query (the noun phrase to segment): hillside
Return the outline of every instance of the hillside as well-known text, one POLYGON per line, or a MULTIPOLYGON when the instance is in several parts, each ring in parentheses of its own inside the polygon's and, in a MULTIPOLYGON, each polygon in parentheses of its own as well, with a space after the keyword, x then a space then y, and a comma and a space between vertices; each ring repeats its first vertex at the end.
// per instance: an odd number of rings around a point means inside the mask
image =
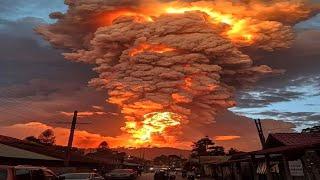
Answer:
POLYGON ((176 155, 181 156, 185 158, 188 158, 190 153, 190 151, 181 149, 166 147, 153 147, 151 148, 117 148, 113 149, 116 150, 120 152, 124 152, 130 155, 138 157, 143 157, 143 153, 145 159, 149 159, 150 160, 158 156, 163 155, 176 155))

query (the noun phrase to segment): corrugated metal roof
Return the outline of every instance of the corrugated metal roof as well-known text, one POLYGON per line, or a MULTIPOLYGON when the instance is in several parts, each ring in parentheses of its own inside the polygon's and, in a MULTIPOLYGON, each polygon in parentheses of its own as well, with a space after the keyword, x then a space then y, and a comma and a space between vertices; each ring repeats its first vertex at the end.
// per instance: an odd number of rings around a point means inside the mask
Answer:
POLYGON ((281 146, 279 147, 269 148, 257 151, 254 151, 246 153, 247 154, 267 154, 278 153, 293 152, 291 153, 297 152, 301 150, 302 150, 310 148, 315 148, 319 149, 320 147, 320 143, 316 143, 318 144, 311 144, 297 145, 281 146))
POLYGON ((272 145, 275 139, 277 141, 283 145, 287 146, 292 145, 298 145, 315 144, 320 143, 320 133, 273 133, 275 134, 270 134, 267 140, 267 145, 272 145))
MULTIPOLYGON (((20 149, 33 152, 39 154, 59 159, 64 159, 65 157, 65 153, 66 147, 58 146, 46 146, 44 145, 18 139, 6 136, 0 135, 0 144, 2 144, 20 149)), ((79 163, 103 163, 107 164, 111 162, 104 160, 98 160, 87 157, 79 153, 75 152, 71 152, 71 162, 79 163)))
POLYGON ((6 145, 2 144, 0 144, 0 157, 20 158, 25 159, 30 159, 47 160, 61 160, 62 162, 62 159, 60 159, 48 156, 41 154, 40 154, 33 152, 21 149, 6 145))

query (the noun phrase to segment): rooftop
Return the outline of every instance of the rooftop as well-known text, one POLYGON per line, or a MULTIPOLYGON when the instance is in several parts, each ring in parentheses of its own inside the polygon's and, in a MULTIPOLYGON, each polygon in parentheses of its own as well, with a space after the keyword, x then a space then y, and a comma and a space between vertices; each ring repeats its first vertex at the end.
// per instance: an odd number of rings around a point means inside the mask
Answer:
POLYGON ((270 133, 266 142, 266 147, 268 148, 273 147, 286 146, 305 145, 319 144, 320 142, 320 133, 272 133, 271 135, 270 133))
MULTIPOLYGON (((1 143, 3 147, 7 148, 16 149, 20 149, 20 151, 24 150, 24 152, 28 151, 28 152, 36 154, 41 154, 39 157, 50 157, 53 159, 59 159, 64 160, 65 156, 66 147, 62 146, 48 146, 36 143, 18 139, 6 136, 0 135, 0 145, 1 143)), ((80 153, 72 151, 70 161, 76 163, 109 163, 109 162, 105 160, 101 160, 99 161, 85 156, 80 153)), ((12 156, 12 153, 8 152, 7 154, 9 157, 10 153, 12 156)), ((29 156, 25 156, 26 159, 29 156)))

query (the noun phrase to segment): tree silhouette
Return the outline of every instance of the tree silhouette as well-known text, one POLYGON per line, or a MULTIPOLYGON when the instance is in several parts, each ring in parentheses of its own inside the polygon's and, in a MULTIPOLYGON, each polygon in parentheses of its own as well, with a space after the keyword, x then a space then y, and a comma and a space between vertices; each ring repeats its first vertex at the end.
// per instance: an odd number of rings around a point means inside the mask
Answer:
POLYGON ((209 154, 209 155, 214 156, 220 156, 225 155, 225 151, 224 147, 220 146, 214 146, 210 149, 209 154))
POLYGON ((179 166, 181 165, 183 160, 180 156, 174 155, 167 155, 169 156, 163 155, 162 155, 155 157, 153 160, 153 162, 157 165, 166 165, 173 166, 171 165, 179 166))
POLYGON ((302 130, 302 133, 320 133, 320 126, 313 126, 315 127, 307 128, 302 130))
POLYGON ((156 157, 155 156, 154 160, 153 160, 156 165, 168 165, 169 163, 169 157, 165 155, 161 155, 156 157))
POLYGON ((39 143, 40 143, 40 140, 34 136, 29 136, 24 139, 25 140, 30 142, 39 143))
POLYGON ((225 155, 224 148, 221 146, 213 146, 216 144, 207 136, 205 136, 205 137, 199 140, 192 145, 193 149, 192 150, 192 154, 191 154, 193 157, 198 156, 212 156, 225 155))
POLYGON ((235 154, 240 153, 240 151, 234 148, 230 148, 228 151, 228 155, 234 155, 235 154))
POLYGON ((101 151, 105 151, 109 149, 109 146, 107 142, 106 141, 102 141, 99 145, 97 149, 97 150, 101 151))
POLYGON ((39 135, 39 137, 38 138, 40 142, 41 143, 47 145, 53 145, 55 142, 55 137, 54 133, 52 129, 48 129, 44 131, 39 135))

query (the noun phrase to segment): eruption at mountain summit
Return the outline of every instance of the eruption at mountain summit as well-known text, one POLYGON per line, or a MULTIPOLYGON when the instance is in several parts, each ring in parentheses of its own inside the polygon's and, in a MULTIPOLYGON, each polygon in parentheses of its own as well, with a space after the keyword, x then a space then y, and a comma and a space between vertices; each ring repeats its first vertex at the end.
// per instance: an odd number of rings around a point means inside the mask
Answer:
POLYGON ((272 68, 266 65, 255 65, 254 60, 244 53, 244 49, 272 51, 282 48, 288 48, 295 37, 291 26, 314 15, 312 7, 304 1, 276 1, 272 2, 252 1, 194 1, 190 2, 178 1, 156 1, 130 0, 124 1, 90 0, 66 0, 65 3, 70 7, 66 13, 55 12, 50 15, 51 18, 58 19, 56 23, 36 28, 38 32, 55 47, 66 49, 70 52, 64 53, 65 59, 97 65, 94 69, 100 76, 90 81, 90 85, 107 91, 109 103, 118 105, 126 121, 125 125, 122 129, 124 134, 128 134, 128 146, 142 146, 150 144, 158 146, 172 142, 178 141, 181 126, 187 125, 189 121, 196 121, 200 123, 210 123, 214 121, 217 109, 235 107, 234 93, 235 89, 242 85, 255 82, 261 77, 276 72, 272 68))

